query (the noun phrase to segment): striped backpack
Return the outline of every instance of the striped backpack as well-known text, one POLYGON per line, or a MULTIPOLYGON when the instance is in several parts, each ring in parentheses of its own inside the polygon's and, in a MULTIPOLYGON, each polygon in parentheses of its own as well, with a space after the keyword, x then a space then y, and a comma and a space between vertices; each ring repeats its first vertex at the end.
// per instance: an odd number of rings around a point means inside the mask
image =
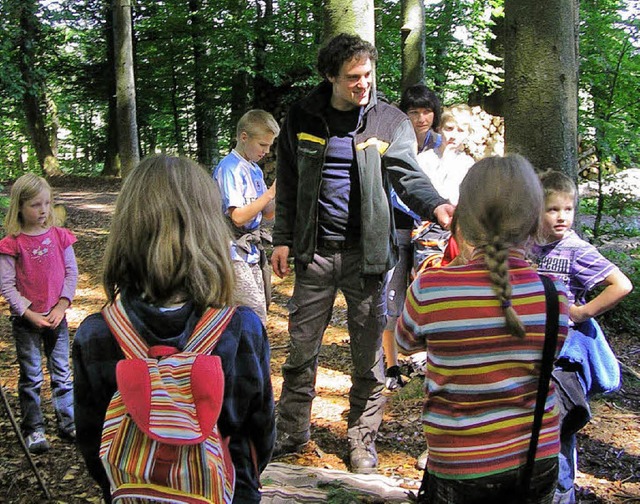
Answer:
POLYGON ((110 482, 113 502, 128 504, 145 502, 200 503, 232 503, 236 473, 228 449, 228 439, 222 439, 217 426, 224 395, 224 378, 220 357, 209 355, 233 315, 235 308, 208 309, 199 321, 183 350, 167 346, 149 346, 136 332, 119 299, 104 308, 103 316, 126 357, 117 363, 116 376, 118 389, 110 402, 105 418, 100 449, 100 457, 110 482))

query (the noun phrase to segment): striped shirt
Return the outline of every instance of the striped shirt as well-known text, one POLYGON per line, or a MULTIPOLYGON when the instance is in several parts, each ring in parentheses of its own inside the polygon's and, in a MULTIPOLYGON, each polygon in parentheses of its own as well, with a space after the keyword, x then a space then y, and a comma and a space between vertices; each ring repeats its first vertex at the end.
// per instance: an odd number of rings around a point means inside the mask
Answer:
MULTIPOLYGON (((532 426, 545 332, 546 311, 544 289, 538 275, 518 253, 510 256, 509 264, 513 306, 526 328, 526 336, 523 340, 512 336, 507 330, 502 308, 492 288, 482 254, 475 255, 469 265, 427 270, 413 282, 408 292, 402 317, 398 323, 396 336, 400 346, 406 350, 427 349, 426 396, 422 417, 429 450, 428 471, 442 478, 453 479, 477 478, 507 471, 525 465, 532 426)), ((547 398, 536 459, 556 456, 559 450, 559 423, 555 392, 552 384, 547 398)), ((560 297, 559 350, 567 334, 568 310, 564 288, 556 282, 560 297)))

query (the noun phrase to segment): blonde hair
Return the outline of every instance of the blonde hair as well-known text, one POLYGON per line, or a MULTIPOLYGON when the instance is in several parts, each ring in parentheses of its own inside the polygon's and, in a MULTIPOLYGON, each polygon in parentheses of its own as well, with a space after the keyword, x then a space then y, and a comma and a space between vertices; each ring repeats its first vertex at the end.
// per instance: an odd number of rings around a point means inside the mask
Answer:
POLYGON ((442 115, 440 121, 440 130, 448 123, 454 123, 466 129, 470 135, 473 132, 472 125, 473 114, 471 108, 465 104, 456 104, 443 109, 442 115))
POLYGON ((484 251, 493 289, 503 308, 507 327, 511 334, 518 337, 525 337, 525 328, 511 304, 512 287, 509 279, 508 260, 509 248, 524 245, 528 239, 534 236, 540 227, 544 202, 541 184, 530 162, 520 155, 513 154, 502 157, 489 157, 481 160, 474 164, 460 185, 460 197, 456 211, 456 224, 460 229, 462 236, 476 248, 484 251))
POLYGON ((267 133, 271 133, 275 136, 279 136, 280 128, 277 122, 271 114, 261 109, 254 109, 245 113, 240 119, 237 124, 236 131, 236 138, 239 139, 242 132, 246 132, 249 136, 253 136, 267 133))
MULTIPOLYGON (((23 223, 21 212, 22 205, 27 201, 36 197, 44 190, 48 191, 52 201, 53 197, 51 188, 49 184, 44 178, 31 173, 27 173, 18 178, 12 186, 10 194, 10 201, 8 210, 4 220, 4 227, 8 235, 17 236, 22 231, 23 223)), ((44 224, 47 228, 54 225, 53 203, 51 200, 51 210, 44 224)))
POLYGON ((222 212, 222 204, 216 184, 201 166, 186 158, 163 155, 154 155, 144 159, 127 177, 118 197, 105 253, 103 283, 109 301, 113 302, 120 292, 126 291, 133 295, 142 295, 151 303, 161 305, 175 301, 178 296, 194 301, 198 309, 202 310, 206 307, 232 304, 235 279, 229 251, 231 235, 222 212))

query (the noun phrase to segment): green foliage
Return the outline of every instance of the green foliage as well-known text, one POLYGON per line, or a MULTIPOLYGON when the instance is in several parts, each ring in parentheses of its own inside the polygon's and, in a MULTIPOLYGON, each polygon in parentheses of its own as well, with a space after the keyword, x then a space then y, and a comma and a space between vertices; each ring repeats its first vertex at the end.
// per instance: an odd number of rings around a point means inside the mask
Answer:
POLYGON ((640 38, 640 14, 637 9, 627 10, 627 2, 620 0, 585 0, 580 3, 580 116, 579 127, 584 149, 595 147, 599 162, 598 169, 610 172, 611 167, 623 168, 640 163, 640 103, 637 84, 640 80, 640 53, 637 45, 640 38))
MULTIPOLYGON (((425 54, 427 65, 427 73, 424 77, 425 84, 435 90, 444 103, 465 102, 472 92, 479 91, 489 94, 502 85, 503 79, 500 59, 488 50, 489 43, 494 37, 492 30, 495 16, 501 16, 500 2, 487 0, 447 0, 427 2, 425 14, 426 36, 425 54)), ((383 1, 377 10, 376 28, 376 45, 380 53, 377 80, 379 89, 391 99, 398 100, 401 74, 401 19, 400 2, 383 1)))
POLYGON ((357 504, 362 502, 362 496, 357 492, 344 487, 340 482, 326 482, 324 483, 319 483, 318 488, 325 490, 327 490, 327 504, 357 504))
POLYGON ((637 315, 640 311, 640 248, 636 248, 628 251, 606 250, 602 251, 603 255, 619 267, 622 272, 628 277, 636 288, 628 295, 613 309, 607 312, 602 316, 607 326, 612 327, 619 331, 625 331, 634 334, 638 334, 640 330, 640 320, 637 315))
POLYGON ((427 11, 426 27, 427 31, 427 44, 426 57, 430 64, 431 72, 427 76, 427 85, 431 85, 442 98, 445 103, 466 102, 468 96, 472 91, 482 89, 488 94, 500 86, 502 82, 502 70, 494 65, 500 60, 489 52, 488 43, 494 36, 491 31, 493 23, 492 14, 499 14, 492 1, 448 1, 432 2, 427 11))
MULTIPOLYGON (((4 219, 9 206, 10 200, 11 199, 7 196, 0 196, 0 223, 4 222, 4 219)), ((0 185, 0 192, 4 191, 4 186, 0 185)))
POLYGON ((393 395, 394 402, 400 403, 409 402, 413 403, 416 400, 420 400, 424 399, 424 377, 421 375, 415 375, 401 388, 393 395))

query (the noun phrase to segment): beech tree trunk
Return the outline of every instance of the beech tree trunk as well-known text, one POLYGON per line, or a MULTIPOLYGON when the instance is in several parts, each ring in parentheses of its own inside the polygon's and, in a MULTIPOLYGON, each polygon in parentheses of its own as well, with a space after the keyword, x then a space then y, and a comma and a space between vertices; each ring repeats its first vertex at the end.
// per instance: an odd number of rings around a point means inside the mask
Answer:
POLYGON ((576 37, 578 11, 576 0, 505 0, 505 142, 507 151, 520 153, 529 159, 537 170, 561 170, 575 180, 577 168, 577 87, 578 61, 576 37))
POLYGON ((341 33, 347 33, 357 35, 375 45, 375 28, 374 7, 373 0, 326 0, 324 7, 324 17, 325 25, 324 40, 325 42, 337 35, 341 33))
POLYGON ((402 40, 402 64, 401 91, 415 84, 421 83, 424 79, 425 67, 425 10, 423 0, 402 0, 401 6, 402 14, 402 26, 401 30, 402 40))
POLYGON ((138 139, 136 108, 136 95, 134 75, 132 22, 131 11, 131 0, 114 0, 113 12, 114 45, 116 88, 117 117, 118 133, 118 149, 121 165, 122 176, 126 177, 138 163, 140 157, 138 139))

